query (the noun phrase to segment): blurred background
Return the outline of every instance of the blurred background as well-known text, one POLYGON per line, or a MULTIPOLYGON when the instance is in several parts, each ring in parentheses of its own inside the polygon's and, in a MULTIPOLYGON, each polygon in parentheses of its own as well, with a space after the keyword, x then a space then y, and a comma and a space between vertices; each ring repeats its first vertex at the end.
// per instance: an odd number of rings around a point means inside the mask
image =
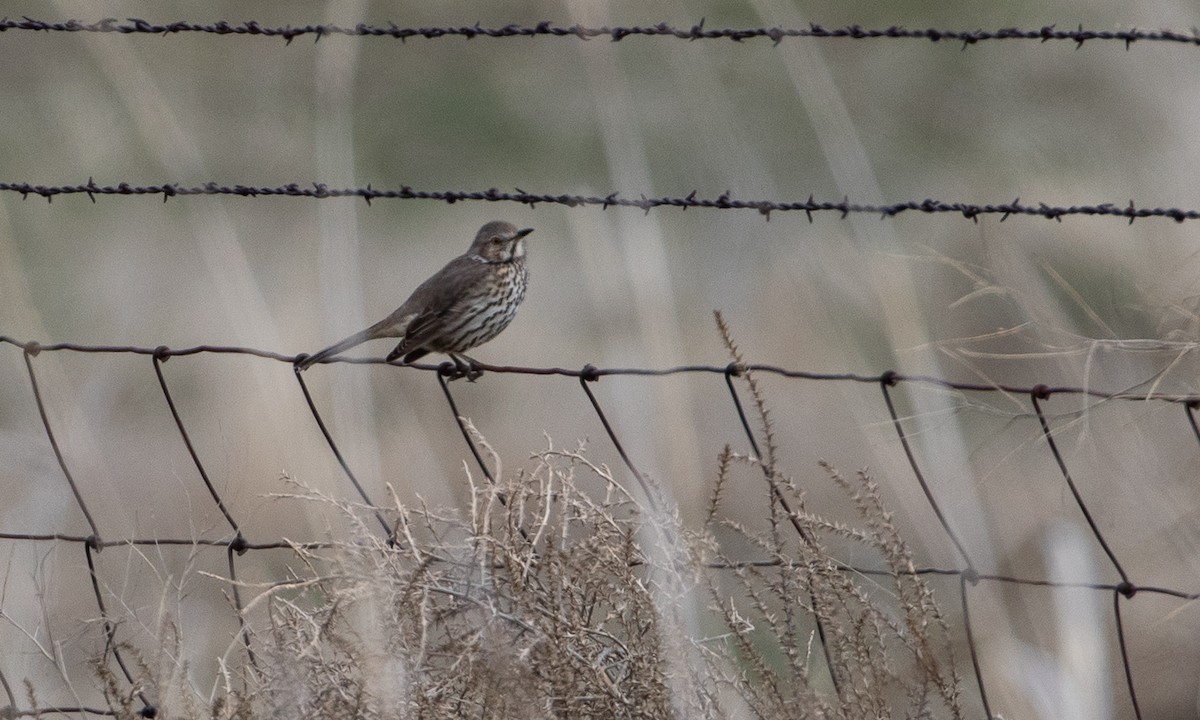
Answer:
MULTIPOLYGON (((11 31, 0 33, 2 181, 39 183, 300 185, 567 193, 799 200, 1006 202, 1198 207, 1200 95, 1195 46, 1160 43, 992 41, 970 47, 919 40, 580 40, 575 38, 297 39, 183 34, 167 36, 11 31)), ((219 197, 59 197, 52 202, 0 195, 0 333, 20 340, 151 346, 238 345, 291 354, 315 351, 385 316, 492 218, 530 227, 531 289, 515 323, 474 357, 498 365, 648 367, 729 362, 711 315, 722 310, 748 360, 819 372, 924 374, 959 381, 1081 386, 1106 391, 1196 393, 1197 225, 1163 220, 987 218, 908 214, 892 219, 742 211, 598 208, 475 202, 219 197)), ((177 2, 167 10, 138 2, 8 2, 5 13, 48 21, 118 19, 435 26, 523 24, 769 26, 993 28, 1190 28, 1200 23, 1194 3, 1170 0, 1139 3, 719 2, 509 2, 438 4, 177 2)), ((909 385, 895 391, 930 484, 980 571, 1081 582, 1120 579, 1089 534, 1023 396, 957 394, 909 385)), ((222 537, 228 533, 174 427, 147 356, 48 353, 35 358, 51 423, 103 537, 222 537)), ((277 494, 296 492, 288 478, 338 498, 352 496, 285 363, 236 355, 175 357, 163 369, 210 478, 251 540, 321 539, 340 532, 336 512, 277 494)), ((1180 405, 1057 397, 1045 403, 1066 461, 1133 582, 1199 592, 1197 444, 1180 405)), ((1131 716, 1108 594, 982 584, 974 590, 979 648, 993 710, 1010 717, 1131 716)), ((343 364, 316 367, 305 375, 340 447, 370 494, 455 508, 467 497, 468 452, 431 372, 343 364)), ((763 377, 784 464, 815 512, 853 522, 849 506, 815 464, 825 458, 846 472, 871 468, 921 564, 955 567, 960 562, 914 480, 876 387, 763 377)), ((32 681, 46 703, 66 700, 64 673, 87 699, 97 684, 88 662, 104 645, 78 546, 0 541, 0 671, 32 681)), ((702 519, 722 445, 748 451, 720 375, 603 379, 595 388, 634 462, 671 492, 686 523, 702 519)), ((224 582, 224 553, 187 548, 103 552, 101 568, 126 642, 151 643, 167 622, 179 625, 177 654, 199 695, 211 694, 219 663, 238 649, 224 582)), ((460 406, 514 472, 539 448, 587 443, 593 459, 620 464, 574 379, 493 375, 453 386, 460 406)), ((0 532, 88 532, 44 436, 19 349, 0 345, 0 532)), ((1122 611, 1142 710, 1150 717, 1196 717, 1200 615, 1193 603, 1140 596, 1122 611)), ((750 526, 763 523, 766 494, 747 473, 747 489, 722 509, 750 526)), ((267 581, 287 573, 289 553, 245 559, 246 580, 267 581)), ((957 580, 934 588, 952 623, 957 615, 957 580)), ((392 347, 381 341, 352 352, 377 358, 392 347)), ((965 664, 965 697, 978 695, 965 664)))

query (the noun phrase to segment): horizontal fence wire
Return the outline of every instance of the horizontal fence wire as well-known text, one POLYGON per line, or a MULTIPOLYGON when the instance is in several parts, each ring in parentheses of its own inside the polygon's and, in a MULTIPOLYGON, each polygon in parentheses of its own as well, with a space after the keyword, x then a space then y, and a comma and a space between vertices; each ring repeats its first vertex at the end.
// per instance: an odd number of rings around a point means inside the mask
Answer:
MULTIPOLYGON (((1182 405, 1188 425, 1200 444, 1195 414, 1200 405, 1200 396, 1164 393, 1103 392, 1094 388, 1043 385, 1021 386, 957 382, 935 377, 887 372, 876 375, 845 373, 815 373, 762 364, 692 365, 663 368, 600 368, 590 365, 579 368, 496 366, 477 363, 474 369, 498 374, 577 377, 585 397, 611 443, 650 501, 656 500, 652 486, 635 465, 588 385, 609 376, 659 377, 690 374, 722 375, 744 434, 756 458, 761 452, 734 381, 750 373, 764 373, 797 380, 878 385, 883 405, 903 447, 909 466, 962 565, 954 567, 911 567, 900 574, 957 577, 966 640, 985 716, 993 717, 987 692, 986 671, 976 650, 969 591, 982 583, 1037 587, 1086 589, 1110 595, 1127 692, 1137 717, 1141 717, 1121 606, 1140 594, 1171 597, 1186 601, 1200 600, 1200 591, 1138 584, 1130 577, 1090 511, 1088 500, 1075 484, 1041 403, 1056 395, 1073 395, 1102 400, 1154 401, 1182 405), (976 567, 939 503, 910 447, 907 431, 892 399, 890 389, 903 384, 927 385, 963 392, 1025 394, 1049 449, 1092 535, 1121 579, 1118 583, 1078 582, 981 572, 976 567)), ((89 535, 0 531, 0 540, 19 542, 54 542, 74 544, 83 551, 104 635, 104 659, 112 658, 141 703, 140 716, 155 717, 159 708, 141 691, 116 640, 117 625, 105 603, 95 557, 104 548, 126 546, 178 546, 225 549, 232 598, 248 663, 258 665, 237 584, 236 558, 253 551, 302 550, 335 547, 331 542, 301 542, 277 539, 254 543, 247 538, 210 479, 185 427, 182 413, 174 402, 162 364, 172 356, 239 355, 294 365, 306 356, 229 345, 180 348, 31 342, 0 335, 0 343, 21 351, 44 430, 78 506, 93 531, 89 535), (212 499, 227 521, 232 535, 221 538, 174 537, 101 539, 84 494, 77 487, 42 402, 41 384, 34 370, 34 360, 43 352, 136 355, 151 357, 159 384, 178 431, 212 499)), ((363 502, 375 512, 391 546, 397 539, 378 506, 355 477, 306 386, 298 367, 294 370, 300 389, 332 452, 363 502)), ((447 382, 457 371, 452 362, 439 364, 413 364, 408 368, 436 372, 448 407, 485 478, 496 482, 460 412, 447 382)), ((11 706, 0 709, 7 716, 33 716, 62 713, 115 716, 117 710, 82 706, 18 710, 11 686, 0 667, 0 679, 11 706)), ((794 561, 779 557, 757 560, 710 562, 704 565, 713 570, 788 566, 794 561)), ((837 563, 844 572, 883 576, 895 571, 837 563)), ((818 623, 818 637, 836 689, 841 680, 834 675, 822 629, 818 623)), ((326 363, 389 364, 382 360, 330 358, 326 363)), ((811 542, 806 530, 793 523, 801 541, 811 542)), ((764 467, 767 483, 774 484, 770 471, 764 467)), ((786 503, 784 496, 776 491, 772 496, 786 503)))
POLYGON ((1007 203, 981 204, 930 199, 905 201, 889 204, 853 203, 846 197, 837 201, 817 201, 812 195, 802 201, 781 201, 761 199, 736 199, 729 191, 714 197, 701 197, 696 190, 685 196, 627 197, 617 192, 602 196, 558 193, 531 193, 518 188, 511 192, 493 188, 478 191, 460 190, 419 190, 405 184, 395 190, 366 187, 333 188, 321 183, 303 184, 295 183, 273 186, 225 185, 213 182, 190 186, 175 183, 140 185, 124 182, 102 185, 89 178, 87 183, 72 185, 47 185, 24 182, 0 182, 0 191, 20 194, 24 199, 34 195, 50 201, 59 196, 85 195, 95 203, 98 196, 161 196, 164 202, 173 197, 187 196, 290 197, 314 199, 361 198, 369 204, 377 199, 432 200, 452 204, 465 201, 510 202, 526 205, 551 204, 573 207, 589 206, 638 208, 646 212, 656 208, 703 208, 729 210, 754 210, 768 219, 775 212, 804 212, 811 223, 815 213, 832 213, 844 218, 852 214, 865 214, 888 218, 907 213, 934 214, 956 214, 975 221, 982 216, 996 215, 1002 221, 1014 215, 1039 217, 1059 221, 1068 216, 1094 216, 1124 218, 1130 223, 1139 218, 1165 218, 1179 222, 1200 219, 1200 211, 1173 207, 1140 207, 1131 200, 1126 204, 1105 203, 1063 206, 1022 203, 1019 197, 1007 203))
MULTIPOLYGON (((493 365, 477 361, 473 366, 488 373, 544 376, 548 375, 589 379, 611 376, 644 376, 655 377, 685 374, 725 374, 729 372, 758 372, 799 379, 854 382, 873 385, 881 382, 925 384, 951 390, 1028 395, 1037 392, 1041 398, 1053 395, 1082 395, 1100 400, 1157 401, 1186 404, 1191 408, 1200 409, 1200 394, 1160 392, 1105 391, 1090 387, 1063 385, 1026 385, 953 381, 933 376, 890 372, 876 374, 812 372, 785 368, 777 365, 754 363, 726 365, 684 365, 665 368, 600 368, 590 365, 578 368, 493 365)), ((247 347, 216 345, 201 345, 183 348, 171 348, 167 346, 100 345, 63 342, 46 344, 35 341, 22 341, 7 335, 0 335, 0 344, 7 344, 36 355, 41 352, 65 351, 88 354, 128 354, 163 357, 189 356, 205 354, 254 356, 293 364, 305 356, 247 347)), ((388 361, 381 358, 334 357, 322 360, 320 364, 387 365, 439 372, 443 364, 416 363, 402 364, 400 360, 388 361)))
POLYGON ((868 40, 875 39, 914 39, 935 42, 955 42, 967 47, 985 41, 1018 40, 1045 42, 1064 41, 1080 46, 1089 41, 1117 41, 1128 47, 1139 41, 1200 45, 1200 29, 1186 31, 1124 29, 1120 30, 1070 29, 1061 29, 1054 25, 1026 29, 1013 27, 990 30, 962 30, 893 26, 874 28, 852 25, 830 28, 813 22, 805 27, 706 28, 704 20, 689 27, 660 23, 654 25, 589 27, 578 24, 566 26, 545 21, 530 25, 510 24, 498 27, 485 27, 481 25, 428 27, 419 28, 361 23, 350 26, 334 24, 314 24, 271 26, 254 21, 236 23, 227 21, 155 23, 135 18, 124 20, 105 18, 91 23, 74 20, 56 22, 25 18, 0 20, 0 32, 12 30, 141 34, 164 36, 192 33, 280 38, 289 43, 296 38, 311 36, 316 40, 332 36, 388 38, 404 41, 408 39, 546 37, 583 39, 606 38, 617 41, 636 36, 663 37, 690 41, 721 39, 736 41, 767 39, 777 44, 787 39, 803 38, 868 40))

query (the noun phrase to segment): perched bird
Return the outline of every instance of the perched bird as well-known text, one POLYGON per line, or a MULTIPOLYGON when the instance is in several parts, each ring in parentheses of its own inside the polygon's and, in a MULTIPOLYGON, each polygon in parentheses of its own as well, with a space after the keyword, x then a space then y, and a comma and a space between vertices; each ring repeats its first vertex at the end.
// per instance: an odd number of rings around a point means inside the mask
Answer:
POLYGON ((524 298, 528 279, 525 238, 533 228, 519 230, 508 222, 492 221, 481 228, 466 253, 454 259, 419 286, 397 310, 368 328, 297 362, 297 367, 302 370, 369 340, 381 338, 401 338, 400 343, 386 356, 389 363, 399 357, 404 365, 433 352, 448 354, 453 359, 458 370, 470 379, 480 376, 474 362, 464 352, 494 338, 510 324, 524 298))

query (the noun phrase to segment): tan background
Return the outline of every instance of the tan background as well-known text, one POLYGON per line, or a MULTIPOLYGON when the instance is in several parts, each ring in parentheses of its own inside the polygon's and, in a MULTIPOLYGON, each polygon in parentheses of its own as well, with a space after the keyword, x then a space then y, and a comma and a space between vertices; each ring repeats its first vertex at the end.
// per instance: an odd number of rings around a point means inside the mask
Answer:
MULTIPOLYGON (((915 40, 682 41, 636 37, 623 40, 303 38, 293 41, 191 34, 170 37, 16 32, 0 33, 0 180, 42 183, 323 184, 435 190, 523 189, 531 192, 756 198, 968 201, 1197 207, 1197 48, 1165 43, 988 42, 972 47, 915 40)), ((309 353, 385 315, 494 217, 531 227, 532 288, 514 325, 475 355, 492 364, 575 367, 727 363, 711 314, 723 310, 749 360, 815 371, 923 373, 958 380, 1195 392, 1196 224, 1160 220, 987 218, 977 224, 949 214, 882 219, 742 211, 607 209, 505 204, 286 199, 63 197, 52 202, 0 195, 0 334, 46 342, 185 346, 220 344, 309 353)), ((1188 28, 1200 22, 1189 2, 976 4, 754 1, 749 4, 588 2, 405 6, 346 1, 321 8, 239 3, 9 3, 6 14, 50 20, 140 17, 150 20, 373 23, 414 26, 558 23, 800 27, 809 22, 960 29, 1059 26, 1188 28)), ((1023 399, 898 390, 927 475, 981 569, 1035 577, 1115 580, 1072 502, 1023 399)), ((60 442, 105 537, 220 537, 226 532, 169 418, 148 357, 54 354, 35 360, 60 442)), ((351 496, 284 363, 242 357, 174 358, 164 369, 209 474, 251 540, 320 538, 340 527, 330 512, 270 494, 291 491, 281 474, 338 497, 351 496)), ((1051 400, 1065 456, 1115 550, 1137 582, 1196 591, 1196 446, 1179 405, 1051 400)), ((1076 700, 1129 716, 1107 595, 983 586, 972 595, 993 708, 1009 717, 1057 717, 1076 700)), ((466 449, 430 373, 342 364, 306 375, 346 455, 369 491, 453 507, 464 498, 466 449)), ((814 463, 824 457, 848 472, 869 465, 888 493, 921 563, 953 567, 957 561, 911 476, 875 387, 765 379, 786 463, 815 510, 852 520, 814 463)), ((1 541, 0 667, 10 679, 30 677, 48 701, 65 701, 61 678, 37 647, 54 648, 86 699, 95 683, 85 660, 103 644, 78 546, 1 541)), ((604 380, 595 388, 637 464, 670 488, 686 519, 700 518, 722 444, 747 449, 719 376, 604 380)), ((222 552, 110 550, 100 557, 125 640, 151 643, 164 615, 179 621, 192 684, 205 696, 234 629, 221 584, 222 552)), ((575 380, 492 375, 454 388, 461 406, 514 470, 534 449, 586 440, 597 461, 618 461, 575 380)), ((18 349, 0 346, 0 531, 86 531, 40 426, 18 349)), ((1194 717, 1200 618, 1191 604, 1142 596, 1126 609, 1136 678, 1147 717, 1194 717)), ((766 500, 751 475, 728 512, 755 523, 766 500)), ((280 577, 288 554, 241 561, 251 579, 280 577)), ((956 585, 937 586, 948 614, 957 620, 956 585)), ((356 352, 378 356, 390 349, 383 342, 356 352)))

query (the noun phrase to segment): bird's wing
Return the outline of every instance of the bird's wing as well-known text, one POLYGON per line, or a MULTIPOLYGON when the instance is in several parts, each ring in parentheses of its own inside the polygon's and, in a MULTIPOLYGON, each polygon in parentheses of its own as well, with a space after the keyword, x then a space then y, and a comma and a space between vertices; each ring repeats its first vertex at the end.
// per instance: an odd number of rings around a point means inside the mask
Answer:
POLYGON ((409 325, 405 334, 392 354, 399 355, 418 347, 429 341, 439 329, 441 318, 446 315, 447 308, 429 308, 415 317, 409 325))
POLYGON ((418 287, 404 304, 392 316, 397 317, 409 316, 402 339, 388 357, 391 360, 420 347, 431 339, 441 328, 441 320, 456 308, 459 302, 467 295, 478 280, 478 276, 487 272, 487 265, 468 257, 463 256, 454 259, 418 287))

